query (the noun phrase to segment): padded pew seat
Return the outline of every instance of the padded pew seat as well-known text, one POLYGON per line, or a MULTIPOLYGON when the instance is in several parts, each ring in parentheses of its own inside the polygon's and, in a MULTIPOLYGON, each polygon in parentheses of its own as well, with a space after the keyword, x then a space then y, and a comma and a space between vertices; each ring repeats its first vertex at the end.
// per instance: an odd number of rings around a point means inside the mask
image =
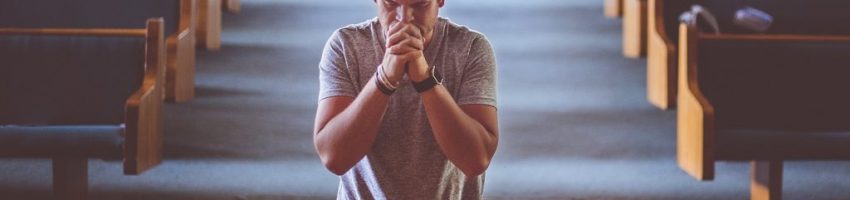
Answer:
POLYGON ((74 156, 87 157, 91 156, 109 159, 120 159, 122 156, 124 139, 123 135, 124 131, 123 125, 85 125, 81 126, 77 125, 55 126, 20 126, 9 125, 0 127, 0 157, 43 157, 47 158, 59 156, 74 156))

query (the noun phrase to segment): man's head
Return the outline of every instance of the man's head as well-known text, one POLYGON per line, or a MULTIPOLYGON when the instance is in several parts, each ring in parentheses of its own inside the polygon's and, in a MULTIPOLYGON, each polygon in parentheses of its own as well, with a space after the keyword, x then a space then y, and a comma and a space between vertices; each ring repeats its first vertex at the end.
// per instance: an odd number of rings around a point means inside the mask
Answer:
POLYGON ((433 34, 434 27, 437 20, 438 10, 445 4, 445 0, 373 0, 376 4, 378 12, 378 18, 385 33, 392 23, 409 23, 417 26, 422 30, 422 34, 425 38, 425 44, 429 43, 433 34))

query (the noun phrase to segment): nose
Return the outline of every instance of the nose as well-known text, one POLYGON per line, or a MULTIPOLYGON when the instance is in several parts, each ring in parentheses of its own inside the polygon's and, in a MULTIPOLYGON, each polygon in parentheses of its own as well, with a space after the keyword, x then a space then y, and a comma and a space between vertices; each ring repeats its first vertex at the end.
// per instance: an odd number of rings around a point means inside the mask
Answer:
POLYGON ((414 20, 413 9, 410 7, 406 5, 401 5, 396 8, 396 20, 404 23, 411 22, 414 20))

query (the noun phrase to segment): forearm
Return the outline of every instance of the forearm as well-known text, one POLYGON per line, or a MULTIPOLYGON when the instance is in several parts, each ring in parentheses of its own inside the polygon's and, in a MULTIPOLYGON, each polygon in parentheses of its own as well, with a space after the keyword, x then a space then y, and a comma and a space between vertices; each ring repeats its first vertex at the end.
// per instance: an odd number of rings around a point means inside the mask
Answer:
POLYGON ((314 142, 318 152, 323 162, 329 170, 339 175, 345 173, 368 153, 375 139, 385 112, 387 107, 389 97, 378 90, 374 83, 375 79, 373 77, 351 104, 336 116, 329 120, 323 127, 319 128, 314 138, 314 142))
POLYGON ((467 176, 476 176, 484 172, 489 165, 491 159, 495 152, 498 138, 497 134, 497 130, 488 130, 485 126, 468 115, 458 106, 444 86, 438 85, 433 88, 421 94, 427 115, 436 140, 444 154, 448 157, 449 160, 464 172, 467 176))

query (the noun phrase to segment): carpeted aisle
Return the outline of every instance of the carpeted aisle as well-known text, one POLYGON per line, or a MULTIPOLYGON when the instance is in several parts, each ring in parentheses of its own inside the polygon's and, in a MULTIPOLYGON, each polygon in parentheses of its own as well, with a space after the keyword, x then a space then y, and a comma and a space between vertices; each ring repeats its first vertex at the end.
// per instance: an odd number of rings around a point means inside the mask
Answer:
MULTIPOLYGON (((745 163, 721 163, 717 165, 717 176, 714 182, 698 182, 679 170, 675 161, 675 111, 658 111, 645 100, 645 60, 626 59, 621 56, 620 21, 604 18, 600 0, 534 0, 522 1, 500 0, 448 0, 442 15, 485 33, 497 51, 499 114, 502 134, 498 151, 487 173, 485 188, 486 199, 749 199, 749 166, 745 163)), ((335 28, 369 19, 375 15, 372 2, 367 0, 242 0, 242 14, 224 14, 222 50, 215 52, 198 51, 197 97, 193 102, 166 105, 166 162, 141 176, 123 176, 119 161, 90 160, 90 194, 93 199, 141 200, 146 199, 180 200, 201 199, 224 200, 334 199, 339 178, 324 169, 313 149, 312 132, 318 85, 318 62, 324 42, 335 28)), ((850 199, 850 162, 789 162, 785 171, 785 199, 850 199)), ((0 159, 0 199, 49 199, 51 188, 50 160, 35 159, 0 159)))

